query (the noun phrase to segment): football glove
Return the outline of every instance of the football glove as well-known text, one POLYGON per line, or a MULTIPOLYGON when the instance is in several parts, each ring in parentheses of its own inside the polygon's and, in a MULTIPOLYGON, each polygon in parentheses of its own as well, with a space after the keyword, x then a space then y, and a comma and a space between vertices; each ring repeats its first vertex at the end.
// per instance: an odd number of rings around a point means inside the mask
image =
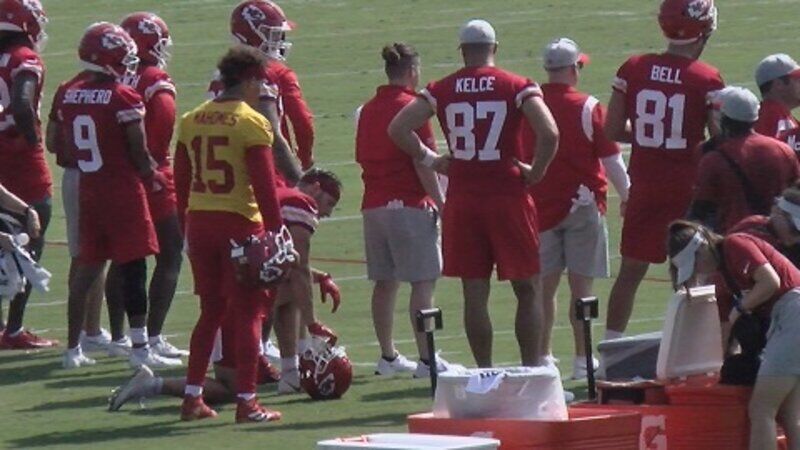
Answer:
POLYGON ((340 290, 333 278, 329 273, 326 273, 317 280, 320 286, 321 299, 322 303, 327 303, 327 296, 330 296, 332 301, 332 313, 336 312, 340 306, 341 300, 340 290))

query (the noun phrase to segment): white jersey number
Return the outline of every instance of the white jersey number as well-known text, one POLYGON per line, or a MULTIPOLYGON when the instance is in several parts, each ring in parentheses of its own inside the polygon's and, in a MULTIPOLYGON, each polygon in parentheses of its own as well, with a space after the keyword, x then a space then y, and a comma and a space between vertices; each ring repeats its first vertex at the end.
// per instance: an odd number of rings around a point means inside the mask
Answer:
POLYGON ((79 151, 88 151, 90 154, 90 159, 78 158, 78 167, 83 172, 96 172, 102 167, 103 163, 102 156, 98 145, 96 125, 93 119, 87 115, 77 115, 73 123, 73 128, 74 144, 79 151))
POLYGON ((445 110, 447 126, 449 131, 448 140, 454 158, 462 160, 473 160, 477 154, 479 161, 493 161, 500 160, 500 151, 497 146, 507 113, 507 103, 500 101, 478 101, 475 106, 467 102, 462 102, 449 104, 445 110), (490 118, 491 113, 491 122, 488 134, 482 148, 477 149, 474 131, 476 120, 485 120, 490 118))
POLYGON ((668 98, 664 93, 656 90, 645 89, 639 92, 636 99, 635 140, 641 147, 658 148, 663 146, 667 149, 686 149, 687 141, 683 136, 683 129, 685 102, 685 94, 675 94, 668 98), (668 136, 665 136, 665 120, 669 110, 671 127, 668 136))

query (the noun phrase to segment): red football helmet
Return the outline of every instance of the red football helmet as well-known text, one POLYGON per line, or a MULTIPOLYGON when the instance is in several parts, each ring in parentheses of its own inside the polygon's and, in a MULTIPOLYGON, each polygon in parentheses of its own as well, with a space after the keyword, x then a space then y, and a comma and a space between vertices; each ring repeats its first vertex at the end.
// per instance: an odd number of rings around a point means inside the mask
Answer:
POLYGON ((717 10, 713 0, 664 0, 661 5, 658 18, 661 29, 669 41, 676 44, 689 44, 711 34, 717 28, 717 10))
POLYGON ((79 56, 83 67, 87 70, 109 74, 118 78, 127 75, 135 73, 138 66, 137 47, 135 42, 120 26, 107 22, 99 22, 88 27, 79 45, 79 56))
POLYGON ((236 270, 236 277, 239 282, 252 287, 265 288, 272 287, 288 275, 292 264, 295 260, 293 241, 287 228, 284 225, 278 233, 270 232, 261 237, 252 235, 242 244, 231 241, 232 247, 231 254, 236 270))
POLYGON ((166 23, 158 16, 149 12, 138 12, 131 14, 124 18, 120 25, 131 37, 136 42, 138 49, 138 56, 142 62, 149 64, 154 64, 161 68, 165 68, 170 57, 169 48, 172 44, 172 40, 166 23))
POLYGON ((3 0, 0 4, 0 31, 24 32, 38 51, 42 50, 46 42, 47 38, 44 28, 48 21, 44 10, 39 0, 3 0))
POLYGON ((233 11, 231 17, 231 32, 236 41, 258 49, 268 57, 284 61, 292 43, 286 41, 286 32, 293 29, 294 24, 288 21, 282 9, 272 1, 266 0, 246 0, 239 4, 233 11))
POLYGON ((314 339, 315 343, 300 355, 299 366, 301 387, 313 400, 327 400, 340 398, 349 388, 352 382, 352 366, 345 352, 343 347, 332 347, 325 342, 314 339))

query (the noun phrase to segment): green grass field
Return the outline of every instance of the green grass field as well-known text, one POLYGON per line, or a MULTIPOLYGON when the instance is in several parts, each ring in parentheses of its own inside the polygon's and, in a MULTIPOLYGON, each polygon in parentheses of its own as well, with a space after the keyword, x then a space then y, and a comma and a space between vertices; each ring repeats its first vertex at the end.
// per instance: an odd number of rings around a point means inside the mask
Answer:
MULTIPOLYGON (((370 285, 365 279, 359 210, 361 187, 358 166, 353 163, 353 111, 383 80, 380 47, 395 40, 415 44, 423 58, 423 80, 438 78, 460 66, 455 33, 462 22, 473 17, 488 18, 496 27, 500 42, 499 65, 541 80, 539 51, 550 38, 567 35, 575 39, 594 60, 583 75, 582 88, 607 101, 613 72, 630 54, 660 49, 663 44, 655 19, 657 0, 482 0, 282 0, 281 5, 300 28, 290 35, 295 45, 289 60, 299 75, 305 94, 316 116, 318 164, 334 169, 344 180, 345 193, 333 219, 322 224, 312 251, 319 267, 335 274, 343 290, 344 305, 336 316, 321 307, 319 316, 337 330, 356 368, 353 386, 342 401, 315 404, 304 396, 275 397, 271 389, 261 392, 262 400, 285 413, 282 423, 247 427, 234 426, 232 407, 224 407, 218 420, 187 424, 178 421, 179 400, 161 399, 147 403, 144 409, 131 404, 115 415, 105 411, 109 390, 131 375, 126 362, 100 356, 96 367, 67 372, 61 368, 61 349, 29 353, 0 352, 0 447, 19 448, 203 448, 248 447, 312 449, 319 439, 372 432, 404 430, 406 414, 429 410, 428 383, 404 378, 384 379, 371 375, 378 354, 369 313, 370 285), (330 257, 354 261, 350 263, 325 263, 330 257)), ((86 25, 97 20, 119 21, 128 11, 153 10, 169 23, 176 43, 170 70, 179 87, 179 106, 184 112, 202 100, 215 62, 229 44, 228 15, 236 0, 44 0, 50 19, 50 43, 44 55, 48 70, 44 113, 57 84, 77 72, 76 45, 86 25)), ((795 52, 798 0, 720 0, 720 28, 711 41, 704 58, 720 68, 727 82, 753 88, 752 73, 757 62, 770 52, 795 52)), ((25 325, 47 336, 65 340, 67 259, 63 214, 57 180, 55 187, 54 216, 43 264, 54 274, 51 293, 32 295, 25 325)), ((445 328, 437 339, 447 359, 469 365, 471 358, 461 324, 460 288, 454 280, 443 280, 436 298, 445 315, 445 328)), ((653 267, 639 294, 630 333, 658 330, 669 293, 664 266, 653 267)), ((497 284, 492 295, 496 362, 514 365, 518 358, 513 332, 514 300, 509 286, 497 284)), ((191 276, 185 269, 166 329, 173 342, 185 347, 198 312, 197 299, 191 293, 191 276)), ((566 374, 570 372, 571 339, 564 311, 560 314, 553 342, 566 374)), ((395 334, 401 351, 414 355, 404 301, 399 301, 395 334)), ((617 201, 611 200, 609 215, 612 254, 617 254, 619 227, 617 201)), ((599 280, 596 291, 602 302, 607 298, 612 280, 599 280)), ((566 306, 566 293, 562 291, 561 304, 566 306)))

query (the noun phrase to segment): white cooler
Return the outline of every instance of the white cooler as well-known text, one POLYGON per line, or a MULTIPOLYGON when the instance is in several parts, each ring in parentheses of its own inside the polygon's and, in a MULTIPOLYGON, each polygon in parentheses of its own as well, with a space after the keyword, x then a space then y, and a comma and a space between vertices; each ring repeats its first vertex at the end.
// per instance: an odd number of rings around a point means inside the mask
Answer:
POLYGON ((501 442, 495 439, 455 436, 419 434, 387 434, 366 435, 354 438, 344 438, 322 441, 317 443, 317 450, 373 449, 390 450, 497 450, 501 442))
POLYGON ((445 372, 439 375, 433 410, 434 417, 460 419, 483 418, 524 419, 537 420, 568 420, 568 415, 559 371, 553 364, 545 367, 525 367, 486 369, 471 369, 460 371, 445 372))

